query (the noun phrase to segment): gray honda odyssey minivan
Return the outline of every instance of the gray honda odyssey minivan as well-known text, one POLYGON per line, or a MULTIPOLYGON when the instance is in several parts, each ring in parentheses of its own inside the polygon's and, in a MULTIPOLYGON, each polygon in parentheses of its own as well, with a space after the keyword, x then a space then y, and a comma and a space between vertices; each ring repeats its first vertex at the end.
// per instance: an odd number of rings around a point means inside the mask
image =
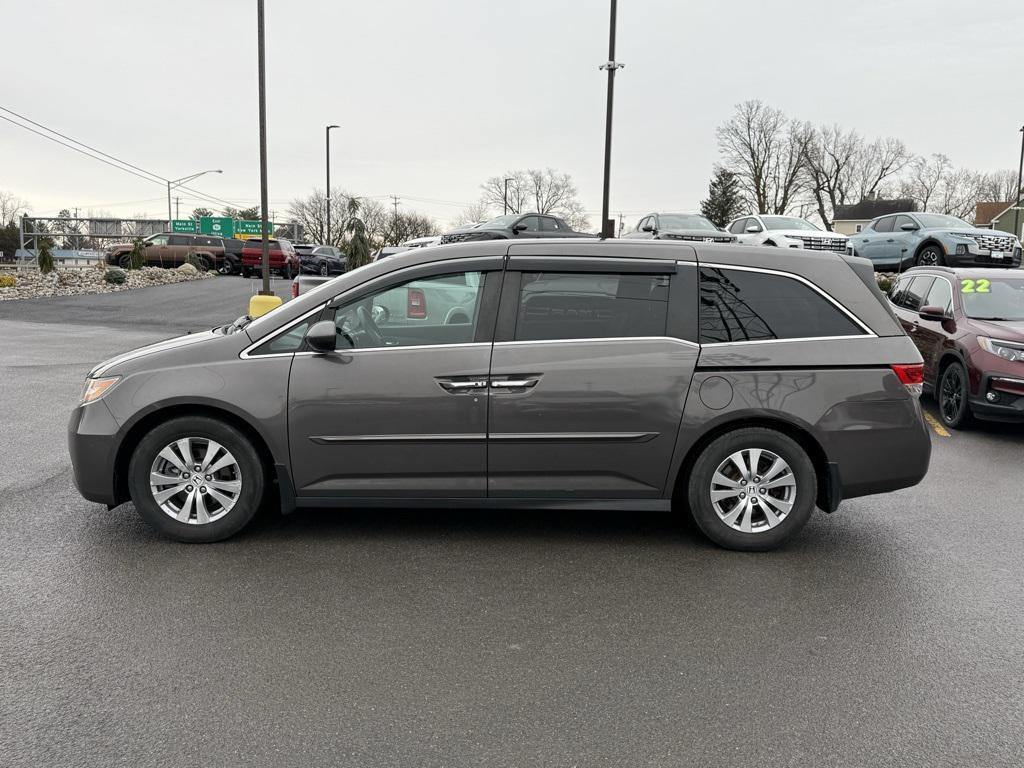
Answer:
POLYGON ((195 543, 222 540, 246 526, 265 498, 278 499, 284 513, 300 507, 507 507, 688 511, 711 540, 732 549, 771 550, 800 530, 816 507, 832 513, 842 500, 918 484, 927 472, 931 446, 920 409, 922 358, 880 296, 869 261, 834 253, 651 241, 535 240, 527 242, 489 241, 418 249, 353 270, 265 315, 148 346, 94 367, 68 429, 77 486, 85 498, 111 506, 130 500, 149 523, 170 537, 195 543), (452 314, 442 295, 459 285, 461 313, 452 314))

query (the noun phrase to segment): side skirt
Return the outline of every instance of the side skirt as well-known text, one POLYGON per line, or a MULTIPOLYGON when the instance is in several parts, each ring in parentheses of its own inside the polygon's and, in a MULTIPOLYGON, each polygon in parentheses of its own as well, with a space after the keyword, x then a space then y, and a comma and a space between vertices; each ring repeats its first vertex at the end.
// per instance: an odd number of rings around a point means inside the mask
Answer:
POLYGON ((294 507, 325 508, 418 508, 429 509, 448 508, 473 509, 583 510, 606 511, 662 512, 671 511, 671 501, 664 499, 563 499, 541 498, 465 498, 410 498, 366 497, 300 497, 294 499, 294 507))

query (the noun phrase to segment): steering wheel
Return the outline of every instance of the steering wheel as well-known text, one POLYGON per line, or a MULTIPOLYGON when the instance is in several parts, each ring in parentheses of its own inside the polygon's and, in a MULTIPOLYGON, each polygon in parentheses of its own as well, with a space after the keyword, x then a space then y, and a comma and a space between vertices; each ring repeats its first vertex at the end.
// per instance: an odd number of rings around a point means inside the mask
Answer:
POLYGON ((360 328, 367 336, 370 340, 372 346, 385 346, 385 338, 373 320, 369 311, 363 306, 357 307, 357 313, 360 323, 360 328))

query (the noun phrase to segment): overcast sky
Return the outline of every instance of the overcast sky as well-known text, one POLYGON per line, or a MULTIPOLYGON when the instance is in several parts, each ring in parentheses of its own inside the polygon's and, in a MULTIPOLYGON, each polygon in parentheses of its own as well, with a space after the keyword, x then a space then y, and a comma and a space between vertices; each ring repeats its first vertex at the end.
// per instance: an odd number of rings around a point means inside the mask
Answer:
MULTIPOLYGON (((283 212, 289 200, 324 184, 324 125, 337 122, 331 159, 334 185, 365 196, 400 195, 404 206, 432 215, 443 225, 479 196, 480 181, 509 169, 550 166, 573 176, 596 229, 600 207, 606 77, 597 67, 607 59, 608 0, 362 0, 266 0, 268 33, 269 181, 272 211, 283 212)), ((970 3, 951 0, 731 0, 619 0, 618 60, 627 65, 617 78, 611 207, 632 217, 653 210, 696 209, 717 156, 714 131, 740 101, 756 97, 798 118, 855 128, 868 136, 897 135, 917 153, 944 152, 957 164, 987 171, 1016 166, 1024 111, 1024 86, 1019 75, 1024 42, 1024 1, 998 0, 970 3)), ((206 168, 223 168, 223 175, 203 177, 195 187, 241 206, 259 202, 255 0, 88 0, 0 0, 7 31, 0 54, 6 61, 0 105, 163 176, 175 178, 206 168)), ((64 207, 165 216, 162 187, 122 173, 0 121, 0 188, 18 193, 42 216, 64 207)), ((182 214, 202 202, 183 198, 182 214)))

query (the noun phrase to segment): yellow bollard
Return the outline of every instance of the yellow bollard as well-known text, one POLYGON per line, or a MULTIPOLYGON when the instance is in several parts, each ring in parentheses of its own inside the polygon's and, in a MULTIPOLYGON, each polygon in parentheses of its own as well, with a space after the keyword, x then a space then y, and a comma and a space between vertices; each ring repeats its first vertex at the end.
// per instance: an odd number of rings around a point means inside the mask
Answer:
POLYGON ((254 319, 266 314, 283 303, 282 299, 275 295, 253 295, 250 300, 248 314, 254 319))

